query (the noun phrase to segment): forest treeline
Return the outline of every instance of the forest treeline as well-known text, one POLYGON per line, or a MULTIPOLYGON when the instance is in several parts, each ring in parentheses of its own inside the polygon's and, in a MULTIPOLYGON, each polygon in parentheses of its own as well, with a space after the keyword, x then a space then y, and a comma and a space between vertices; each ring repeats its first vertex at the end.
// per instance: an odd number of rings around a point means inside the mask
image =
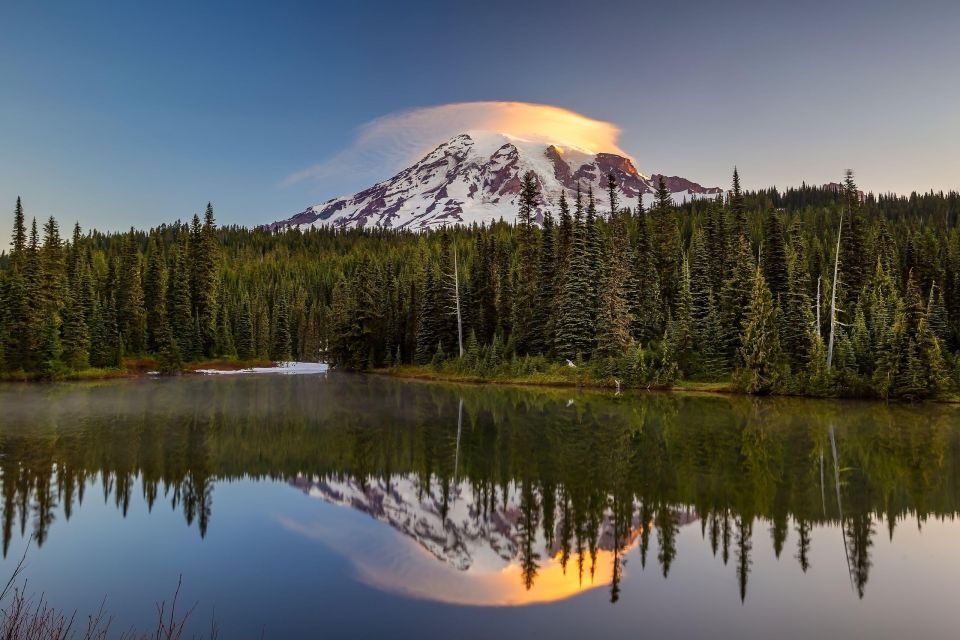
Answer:
POLYGON ((582 193, 546 207, 534 175, 524 177, 516 224, 456 226, 421 234, 384 229, 283 231, 216 226, 210 205, 203 217, 150 230, 111 234, 74 232, 64 243, 55 219, 28 227, 18 199, 11 252, 2 258, 2 366, 5 371, 49 378, 92 367, 118 367, 126 354, 156 356, 161 370, 177 371, 184 361, 216 357, 323 360, 341 368, 366 369, 416 364, 485 377, 507 372, 520 377, 558 367, 575 367, 586 376, 636 386, 669 386, 679 380, 731 381, 745 392, 919 398, 939 396, 957 385, 960 342, 960 197, 957 193, 863 196, 849 171, 841 185, 743 192, 735 171, 731 191, 716 200, 700 199, 676 207, 662 182, 651 206, 621 202, 612 176, 607 194, 582 193))

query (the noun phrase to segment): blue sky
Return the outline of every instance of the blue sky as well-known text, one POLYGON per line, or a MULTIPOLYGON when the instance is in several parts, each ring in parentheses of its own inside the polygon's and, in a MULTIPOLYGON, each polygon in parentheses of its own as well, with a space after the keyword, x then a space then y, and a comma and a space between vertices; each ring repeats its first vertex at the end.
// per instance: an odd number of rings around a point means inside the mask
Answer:
POLYGON ((725 185, 736 163, 748 188, 836 180, 847 166, 856 169, 861 185, 876 192, 960 188, 960 38, 956 34, 960 4, 945 2, 844 2, 818 3, 742 2, 368 2, 246 3, 37 2, 6 0, 0 8, 0 206, 12 210, 16 196, 22 194, 28 214, 105 229, 146 226, 188 217, 212 199, 220 222, 251 225, 283 218, 311 204, 372 184, 389 165, 345 168, 286 185, 289 175, 339 156, 367 122, 399 111, 466 101, 510 100, 555 105, 615 124, 622 130, 619 145, 636 157, 642 171, 684 175, 708 185, 725 185))

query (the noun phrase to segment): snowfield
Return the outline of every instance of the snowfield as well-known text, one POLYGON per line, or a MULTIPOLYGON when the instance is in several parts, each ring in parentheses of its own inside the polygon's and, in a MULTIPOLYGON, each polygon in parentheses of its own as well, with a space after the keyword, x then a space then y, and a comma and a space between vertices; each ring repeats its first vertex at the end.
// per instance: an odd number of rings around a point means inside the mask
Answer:
POLYGON ((325 363, 303 362, 285 362, 273 367, 258 367, 236 370, 204 369, 195 370, 197 374, 214 375, 270 374, 297 375, 326 373, 329 366, 325 363))
MULTIPOLYGON (((612 153, 594 153, 566 144, 561 139, 550 145, 490 131, 471 131, 456 136, 440 145, 418 162, 389 179, 353 195, 336 198, 310 207, 289 219, 268 225, 273 230, 289 228, 305 229, 318 226, 354 227, 375 226, 398 229, 422 230, 456 224, 492 223, 501 219, 512 223, 515 219, 522 176, 528 171, 533 171, 539 183, 543 200, 537 212, 538 222, 547 209, 557 216, 560 193, 566 193, 571 207, 578 186, 586 198, 588 189, 593 189, 601 215, 608 209, 606 189, 608 175, 614 175, 618 185, 620 206, 634 206, 639 198, 649 208, 660 176, 642 174, 634 165, 632 159, 612 153)), ((709 188, 678 176, 662 176, 675 203, 699 197, 716 197, 723 192, 717 187, 709 188)))

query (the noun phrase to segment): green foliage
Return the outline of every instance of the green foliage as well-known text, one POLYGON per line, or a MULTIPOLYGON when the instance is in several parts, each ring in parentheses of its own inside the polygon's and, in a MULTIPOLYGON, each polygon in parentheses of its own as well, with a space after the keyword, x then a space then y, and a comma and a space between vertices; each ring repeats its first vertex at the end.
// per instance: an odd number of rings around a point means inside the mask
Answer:
POLYGON ((591 190, 569 210, 566 196, 550 201, 531 175, 523 182, 519 224, 456 226, 420 234, 386 229, 283 231, 216 227, 212 208, 188 222, 117 234, 74 231, 69 242, 61 240, 56 220, 46 220, 41 233, 17 201, 10 254, 0 257, 0 374, 33 377, 120 366, 123 353, 167 358, 175 348, 183 362, 205 357, 325 359, 334 366, 357 369, 434 362, 440 344, 441 367, 465 367, 484 376, 500 367, 557 366, 583 359, 576 375, 638 386, 665 386, 690 380, 724 383, 734 368, 743 387, 752 391, 915 399, 951 394, 956 387, 960 326, 960 195, 860 196, 849 175, 843 187, 742 192, 737 173, 728 200, 697 199, 675 207, 663 178, 657 176, 653 207, 621 208, 615 180, 607 180, 609 204, 600 215, 591 190), (838 312, 832 371, 826 371, 821 335, 828 335, 833 256, 840 214, 845 217, 840 249, 838 312), (758 265, 765 281, 770 303, 755 287, 758 265), (459 357, 458 335, 465 337, 463 358, 459 357))

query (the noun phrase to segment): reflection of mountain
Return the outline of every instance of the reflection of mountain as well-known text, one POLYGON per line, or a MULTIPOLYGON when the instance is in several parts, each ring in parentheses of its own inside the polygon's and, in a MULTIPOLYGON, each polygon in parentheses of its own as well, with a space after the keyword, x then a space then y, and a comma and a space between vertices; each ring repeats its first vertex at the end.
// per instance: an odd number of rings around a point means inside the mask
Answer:
MULTIPOLYGON (((504 499, 493 509, 485 512, 468 483, 460 482, 449 487, 445 504, 443 486, 437 481, 431 482, 429 487, 423 486, 418 477, 412 474, 388 479, 371 479, 362 485, 355 479, 308 479, 299 475, 290 482, 309 496, 320 498, 329 503, 351 507, 387 524, 410 538, 438 559, 461 571, 472 570, 482 572, 502 570, 519 558, 523 533, 521 495, 519 488, 511 484, 504 499)), ((634 508, 629 530, 625 535, 616 533, 610 512, 606 511, 595 535, 595 545, 598 550, 611 552, 632 546, 642 529, 640 510, 634 508)), ((540 527, 535 533, 534 548, 541 557, 556 558, 561 552, 562 522, 554 517, 556 524, 548 542, 546 534, 540 527)), ((676 513, 677 523, 681 525, 693 522, 697 516, 691 512, 676 513)))

